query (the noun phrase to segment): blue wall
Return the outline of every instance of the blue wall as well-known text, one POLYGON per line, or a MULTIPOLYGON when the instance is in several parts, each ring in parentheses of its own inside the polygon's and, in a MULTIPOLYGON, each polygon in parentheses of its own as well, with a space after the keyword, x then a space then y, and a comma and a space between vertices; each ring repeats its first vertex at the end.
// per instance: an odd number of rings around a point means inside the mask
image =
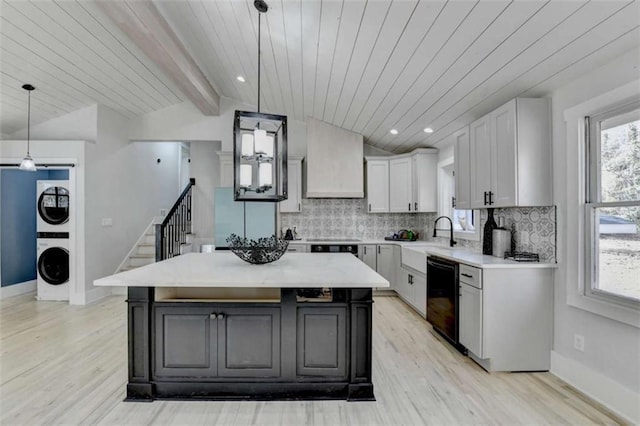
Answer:
POLYGON ((2 169, 0 183, 0 206, 1 210, 0 221, 0 283, 2 287, 36 279, 37 234, 36 229, 36 202, 37 180, 68 180, 68 170, 46 170, 33 173, 12 169, 2 169))

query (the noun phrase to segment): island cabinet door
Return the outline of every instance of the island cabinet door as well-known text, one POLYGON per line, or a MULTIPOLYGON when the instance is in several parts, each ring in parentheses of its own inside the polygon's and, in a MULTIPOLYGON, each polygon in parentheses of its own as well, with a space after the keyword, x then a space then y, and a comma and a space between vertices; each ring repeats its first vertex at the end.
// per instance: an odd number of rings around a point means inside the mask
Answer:
POLYGON ((216 350, 217 342, 217 323, 211 309, 205 308, 156 307, 155 307, 155 377, 211 377, 217 374, 216 350))
POLYGON ((311 306, 307 307, 299 307, 297 311, 297 348, 296 352, 298 376, 320 376, 343 377, 347 376, 347 311, 346 307, 334 307, 311 306))
POLYGON ((218 314, 218 376, 223 377, 279 377, 281 361, 280 326, 280 307, 242 307, 228 308, 222 307, 218 314))

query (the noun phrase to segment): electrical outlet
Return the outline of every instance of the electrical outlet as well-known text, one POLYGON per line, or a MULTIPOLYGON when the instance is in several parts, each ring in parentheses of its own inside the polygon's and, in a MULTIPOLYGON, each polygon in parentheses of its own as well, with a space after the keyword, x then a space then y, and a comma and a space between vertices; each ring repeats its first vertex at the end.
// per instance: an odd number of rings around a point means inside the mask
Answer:
POLYGON ((578 334, 574 334, 574 348, 579 351, 583 352, 584 350, 585 339, 583 335, 578 334))
POLYGON ((102 219, 101 223, 102 227, 111 227, 113 224, 112 218, 102 218, 102 219))

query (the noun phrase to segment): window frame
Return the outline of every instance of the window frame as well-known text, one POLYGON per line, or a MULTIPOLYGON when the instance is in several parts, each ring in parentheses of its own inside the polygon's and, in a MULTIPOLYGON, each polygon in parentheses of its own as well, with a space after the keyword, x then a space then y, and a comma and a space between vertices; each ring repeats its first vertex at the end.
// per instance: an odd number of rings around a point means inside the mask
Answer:
POLYGON ((591 313, 640 329, 640 311, 620 304, 585 295, 584 289, 585 279, 585 264, 584 247, 586 238, 584 234, 585 224, 585 168, 585 128, 584 117, 598 113, 635 100, 640 100, 640 80, 636 79, 618 86, 610 84, 608 90, 569 105, 563 97, 554 100, 554 108, 559 108, 558 121, 564 124, 557 127, 559 133, 554 136, 553 150, 554 160, 554 173, 558 173, 557 184, 561 185, 563 189, 555 193, 558 210, 557 236, 558 240, 558 269, 555 274, 555 283, 565 289, 566 305, 591 313))
MULTIPOLYGON (((438 190, 438 216, 449 216, 453 221, 454 208, 452 204, 452 199, 455 195, 455 176, 449 172, 449 169, 454 172, 454 157, 452 156, 438 162, 438 180, 437 184, 438 190), (451 178, 451 182, 445 182, 445 178, 447 181, 451 178)), ((480 210, 474 209, 464 209, 471 210, 474 217, 474 230, 472 231, 454 229, 454 239, 474 241, 480 241, 480 223, 481 221, 480 210)), ((437 237, 444 237, 449 238, 448 222, 441 221, 438 225, 441 228, 446 228, 446 230, 440 230, 436 231, 437 237)))
POLYGON ((601 132, 600 123, 608 119, 627 114, 640 108, 640 100, 620 102, 598 112, 584 117, 584 151, 585 155, 584 162, 585 177, 584 230, 585 241, 584 260, 584 273, 585 281, 581 291, 584 296, 640 311, 640 303, 637 299, 598 289, 599 269, 599 235, 598 231, 599 221, 598 209, 610 207, 629 207, 640 206, 640 200, 632 201, 602 201, 601 177, 602 173, 601 148, 601 132))

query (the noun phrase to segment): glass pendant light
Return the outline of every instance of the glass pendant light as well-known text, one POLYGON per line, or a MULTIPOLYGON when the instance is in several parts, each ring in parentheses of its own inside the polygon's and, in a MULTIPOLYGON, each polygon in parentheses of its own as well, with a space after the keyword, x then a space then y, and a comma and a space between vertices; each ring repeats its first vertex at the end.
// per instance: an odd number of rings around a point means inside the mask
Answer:
POLYGON ((264 0, 255 0, 254 5, 258 12, 258 112, 235 111, 234 124, 234 201, 264 201, 277 202, 287 199, 287 188, 288 184, 287 169, 287 117, 280 115, 260 113, 260 83, 261 69, 260 64, 261 24, 261 14, 267 12, 268 6, 264 0))
POLYGON ((31 91, 35 90, 35 87, 29 84, 26 84, 21 87, 28 91, 28 110, 27 133, 27 153, 20 164, 19 169, 25 171, 34 172, 37 170, 34 162, 29 152, 30 148, 30 101, 31 91))

